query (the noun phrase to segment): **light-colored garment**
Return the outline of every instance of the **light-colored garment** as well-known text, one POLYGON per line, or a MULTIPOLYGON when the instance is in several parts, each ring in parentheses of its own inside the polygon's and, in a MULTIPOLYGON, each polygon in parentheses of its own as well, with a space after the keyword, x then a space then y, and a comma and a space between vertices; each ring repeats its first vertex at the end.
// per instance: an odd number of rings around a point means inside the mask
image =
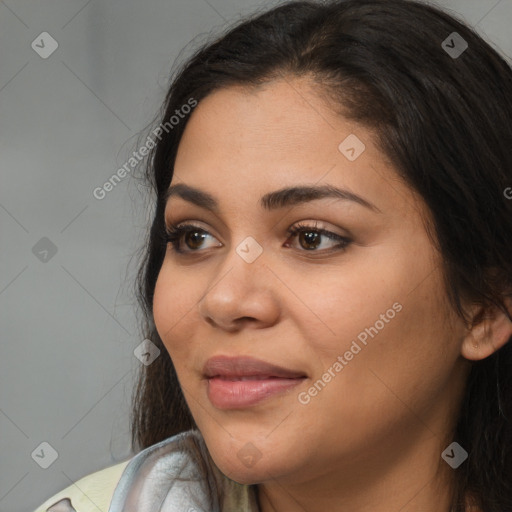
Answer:
POLYGON ((143 450, 128 460, 89 475, 45 501, 35 512, 230 512, 259 512, 254 487, 237 483, 229 479, 216 468, 209 466, 209 478, 206 482, 198 470, 198 461, 192 454, 191 445, 200 446, 201 460, 205 460, 206 447, 199 432, 190 430, 164 440, 143 450), (208 485, 215 485, 223 491, 219 502, 216 498, 216 493, 213 493, 214 499, 210 504, 208 485))
POLYGON ((111 498, 125 468, 129 463, 131 459, 88 475, 80 479, 73 484, 54 495, 47 500, 37 508, 34 512, 74 512, 108 512, 111 498))

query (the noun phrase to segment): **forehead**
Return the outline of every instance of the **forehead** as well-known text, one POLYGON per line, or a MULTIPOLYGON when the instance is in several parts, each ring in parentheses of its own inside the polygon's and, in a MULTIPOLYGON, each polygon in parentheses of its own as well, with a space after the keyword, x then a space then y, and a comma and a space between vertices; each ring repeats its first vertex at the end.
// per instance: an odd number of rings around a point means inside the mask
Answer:
MULTIPOLYGON (((311 149, 316 148, 317 158, 323 155, 327 157, 337 151, 336 141, 344 130, 356 130, 355 125, 351 126, 336 115, 332 106, 324 101, 309 81, 303 79, 275 80, 257 87, 230 86, 216 91, 202 100, 194 111, 188 123, 180 145, 180 150, 190 142, 195 145, 199 143, 209 144, 210 156, 221 156, 229 146, 231 159, 236 151, 246 156, 257 153, 264 158, 271 153, 273 158, 277 156, 288 159, 300 154, 307 154, 311 157, 311 149)), ((362 135, 363 129, 357 128, 363 137, 368 140, 372 135, 366 132, 362 135)))
POLYGON ((203 99, 194 110, 187 124, 178 149, 174 170, 173 183, 177 181, 211 191, 222 197, 223 192, 229 193, 232 201, 235 197, 257 200, 269 191, 301 183, 329 184, 351 190, 365 196, 380 209, 407 207, 414 203, 413 192, 405 184, 395 183, 398 177, 387 157, 374 145, 375 133, 340 116, 335 106, 329 104, 309 80, 291 79, 277 80, 255 88, 235 86, 220 89, 203 99), (356 159, 349 159, 346 155, 347 144, 356 147, 356 159))

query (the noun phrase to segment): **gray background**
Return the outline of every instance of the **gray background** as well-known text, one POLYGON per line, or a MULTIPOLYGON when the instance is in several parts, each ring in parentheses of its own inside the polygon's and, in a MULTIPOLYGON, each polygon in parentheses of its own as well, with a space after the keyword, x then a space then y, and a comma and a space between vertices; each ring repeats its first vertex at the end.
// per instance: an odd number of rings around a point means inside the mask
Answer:
MULTIPOLYGON (((142 244, 150 214, 141 191, 130 174, 100 201, 93 196, 92 190, 103 185, 138 147, 137 135, 151 122, 164 96, 170 71, 178 56, 181 62, 212 31, 216 32, 257 8, 278 2, 219 0, 144 0, 50 0, 44 1, 0 0, 0 231, 1 235, 0 316, 2 331, 0 367, 0 512, 27 512, 85 475, 126 459, 130 454, 128 413, 135 375, 141 363, 132 352, 142 341, 135 318, 133 287, 137 260, 132 257, 142 244), (47 32, 59 43, 56 51, 44 60, 30 45, 43 32, 47 32), (31 456, 43 441, 48 443, 59 453, 56 461, 45 470, 31 456), (41 253, 49 243, 41 238, 49 239, 58 252, 41 253)), ((512 39, 508 30, 512 21, 512 0, 452 0, 438 4, 459 14, 503 54, 512 56, 512 39)))

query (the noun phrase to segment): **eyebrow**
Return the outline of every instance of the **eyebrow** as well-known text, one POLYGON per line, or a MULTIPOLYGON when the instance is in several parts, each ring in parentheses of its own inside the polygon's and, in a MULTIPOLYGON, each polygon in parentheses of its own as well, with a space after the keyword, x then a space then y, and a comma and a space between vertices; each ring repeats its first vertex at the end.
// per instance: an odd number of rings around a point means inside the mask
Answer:
MULTIPOLYGON (((321 186, 299 186, 283 188, 266 194, 261 197, 260 202, 261 207, 269 211, 280 209, 285 207, 320 199, 329 198, 335 198, 354 202, 375 212, 382 213, 381 210, 371 203, 358 195, 345 189, 341 189, 330 185, 323 185, 321 186)), ((169 187, 164 196, 165 204, 172 197, 177 196, 188 202, 215 213, 219 213, 219 205, 216 199, 210 194, 197 188, 181 183, 169 187)))

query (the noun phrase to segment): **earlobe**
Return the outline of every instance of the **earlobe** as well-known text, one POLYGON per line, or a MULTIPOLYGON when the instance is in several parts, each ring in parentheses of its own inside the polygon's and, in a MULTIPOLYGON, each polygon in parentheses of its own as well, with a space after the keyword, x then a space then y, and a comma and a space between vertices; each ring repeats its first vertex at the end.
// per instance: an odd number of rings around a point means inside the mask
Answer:
MULTIPOLYGON (((468 330, 462 344, 461 351, 462 356, 467 359, 475 361, 484 359, 496 352, 510 340, 512 336, 512 322, 502 310, 494 306, 484 311, 482 306, 472 318, 477 319, 468 330)), ((512 302, 509 298, 504 301, 510 312, 512 302)))

